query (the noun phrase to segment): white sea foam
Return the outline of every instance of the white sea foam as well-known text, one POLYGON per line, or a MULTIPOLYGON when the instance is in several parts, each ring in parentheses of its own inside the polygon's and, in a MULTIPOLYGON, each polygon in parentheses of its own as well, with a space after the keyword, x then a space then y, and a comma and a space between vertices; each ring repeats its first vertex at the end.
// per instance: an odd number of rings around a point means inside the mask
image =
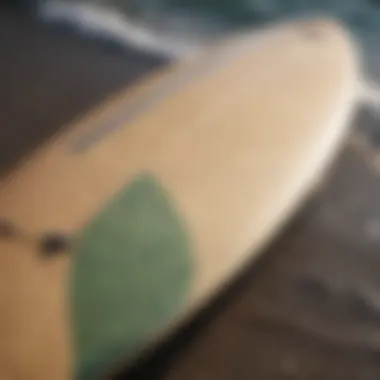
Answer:
POLYGON ((189 38, 179 37, 174 34, 163 33, 153 28, 147 26, 143 26, 117 11, 91 4, 78 2, 60 1, 45 2, 38 11, 38 16, 43 20, 49 22, 65 22, 77 28, 86 35, 90 35, 104 37, 112 39, 120 43, 154 53, 162 54, 175 59, 181 58, 197 50, 199 43, 189 38))

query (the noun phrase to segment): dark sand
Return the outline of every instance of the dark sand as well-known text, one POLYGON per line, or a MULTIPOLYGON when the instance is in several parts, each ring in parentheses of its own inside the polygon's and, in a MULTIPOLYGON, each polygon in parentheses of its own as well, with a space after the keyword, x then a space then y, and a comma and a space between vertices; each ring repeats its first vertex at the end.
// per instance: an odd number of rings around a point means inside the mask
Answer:
MULTIPOLYGON (((314 197, 256 265, 251 265, 230 288, 190 325, 140 363, 119 376, 118 379, 225 380, 255 379, 260 380, 288 379, 307 380, 359 380, 380 379, 380 173, 376 166, 376 145, 379 140, 377 129, 362 115, 355 124, 360 125, 360 131, 354 134, 366 137, 366 141, 352 137, 348 142, 320 193, 314 197)), ((56 35, 28 21, 0 13, 0 125, 0 170, 2 174, 18 162, 28 152, 74 117, 83 113, 110 93, 135 80, 141 75, 163 64, 162 60, 133 52, 123 53, 65 35, 56 35)))

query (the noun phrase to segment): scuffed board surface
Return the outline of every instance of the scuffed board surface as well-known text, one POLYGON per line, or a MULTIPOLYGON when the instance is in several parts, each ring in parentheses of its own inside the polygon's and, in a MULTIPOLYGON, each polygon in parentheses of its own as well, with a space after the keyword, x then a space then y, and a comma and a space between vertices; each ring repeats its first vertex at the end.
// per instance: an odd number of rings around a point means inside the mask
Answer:
MULTIPOLYGON (((143 366, 135 367, 128 378, 142 378, 157 379, 161 377, 178 380, 201 378, 224 380, 251 379, 338 379, 363 380, 380 378, 380 348, 379 339, 380 311, 377 306, 380 289, 379 223, 380 213, 380 175, 376 161, 376 129, 364 126, 363 117, 355 123, 362 128, 360 133, 348 143, 324 187, 270 250, 258 266, 247 268, 247 272, 219 302, 203 316, 201 322, 179 335, 178 339, 155 353, 143 366)), ((111 52, 102 52, 93 45, 78 46, 75 40, 51 36, 36 26, 2 15, 0 24, 1 82, 7 84, 0 87, 1 100, 0 119, 9 140, 7 151, 0 149, 1 172, 18 159, 22 152, 14 153, 16 147, 32 148, 20 137, 37 136, 43 129, 48 134, 110 91, 116 90, 120 82, 129 80, 160 63, 154 59, 125 57, 111 52), (49 68, 48 81, 45 68, 49 68)))
POLYGON ((127 372, 133 379, 146 376, 152 379, 189 380, 196 378, 206 378, 210 380, 245 380, 256 378, 264 380, 281 379, 304 380, 327 379, 374 380, 380 378, 380 309, 379 305, 380 283, 379 271, 380 225, 380 148, 379 143, 380 123, 365 109, 353 122, 353 132, 320 191, 314 195, 280 237, 275 241, 261 261, 254 263, 186 330, 181 332, 151 357, 116 378, 121 380, 127 372))

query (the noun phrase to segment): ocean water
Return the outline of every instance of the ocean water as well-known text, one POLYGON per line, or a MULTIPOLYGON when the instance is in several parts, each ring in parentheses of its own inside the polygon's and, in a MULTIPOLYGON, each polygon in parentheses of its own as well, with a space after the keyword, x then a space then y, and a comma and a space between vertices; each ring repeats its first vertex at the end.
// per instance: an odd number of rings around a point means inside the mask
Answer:
POLYGON ((278 20, 322 14, 330 15, 344 21, 351 29, 361 45, 366 56, 366 69, 373 77, 380 78, 380 0, 17 0, 24 4, 34 4, 38 10, 38 14, 41 19, 54 23, 64 22, 80 29, 82 33, 102 38, 106 37, 122 44, 140 44, 142 48, 178 57, 197 47, 205 40, 216 37, 240 28, 254 27, 278 20))
MULTIPOLYGON (((53 0, 29 0, 30 2, 42 5, 49 3, 62 3, 73 4, 84 3, 114 10, 131 17, 143 19, 158 23, 165 23, 166 19, 170 21, 177 14, 182 21, 187 16, 193 20, 198 19, 201 24, 217 24, 238 27, 242 25, 256 24, 280 19, 319 12, 329 13, 344 20, 358 33, 362 35, 375 35, 380 33, 380 0, 63 0, 59 1, 53 0)), ((28 0, 18 0, 24 3, 28 0)))

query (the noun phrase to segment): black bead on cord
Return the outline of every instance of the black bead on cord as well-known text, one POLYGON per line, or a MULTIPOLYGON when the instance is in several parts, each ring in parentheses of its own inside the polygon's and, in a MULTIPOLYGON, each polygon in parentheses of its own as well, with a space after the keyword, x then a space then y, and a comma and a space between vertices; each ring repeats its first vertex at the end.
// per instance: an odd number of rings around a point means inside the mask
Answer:
MULTIPOLYGON (((38 249, 41 254, 46 257, 51 257, 69 251, 72 247, 73 240, 71 236, 58 232, 48 232, 40 237, 37 242, 38 249)), ((25 235, 9 220, 4 218, 0 218, 0 238, 11 239, 19 239, 25 240, 25 235)))
POLYGON ((61 253, 66 252, 70 250, 72 246, 72 241, 71 237, 60 233, 55 232, 53 233, 48 233, 42 236, 40 239, 39 251, 45 256, 54 256, 61 253))

